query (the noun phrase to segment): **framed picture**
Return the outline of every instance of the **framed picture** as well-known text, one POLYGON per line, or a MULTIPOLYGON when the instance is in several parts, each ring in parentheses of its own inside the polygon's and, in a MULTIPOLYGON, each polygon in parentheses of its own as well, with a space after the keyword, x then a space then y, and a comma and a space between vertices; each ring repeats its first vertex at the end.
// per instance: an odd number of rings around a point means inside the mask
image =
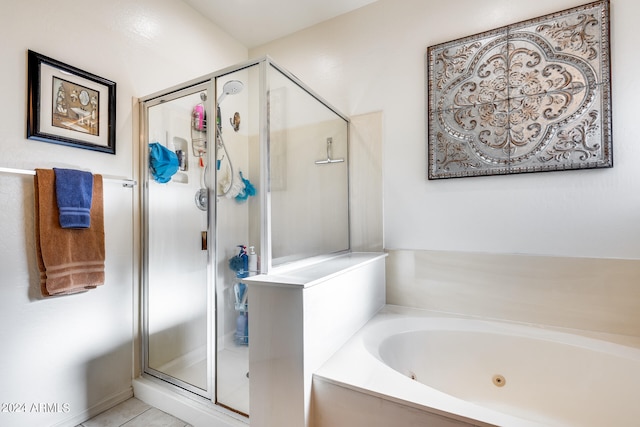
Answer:
POLYGON ((429 47, 427 51, 428 99, 428 179, 434 179, 612 167, 611 85, 608 0, 595 2, 429 47))
POLYGON ((116 83, 45 56, 28 50, 28 93, 27 138, 47 142, 115 154, 115 127, 116 83))

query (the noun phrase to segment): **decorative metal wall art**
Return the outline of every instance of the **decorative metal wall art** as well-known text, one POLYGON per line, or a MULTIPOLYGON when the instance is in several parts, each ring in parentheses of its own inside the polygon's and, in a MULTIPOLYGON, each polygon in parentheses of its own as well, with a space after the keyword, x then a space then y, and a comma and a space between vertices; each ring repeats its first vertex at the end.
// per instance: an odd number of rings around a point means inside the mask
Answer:
POLYGON ((453 41, 429 47, 427 51, 428 99, 428 178, 432 179, 575 169, 612 167, 611 104, 609 42, 609 1, 599 1, 453 41))

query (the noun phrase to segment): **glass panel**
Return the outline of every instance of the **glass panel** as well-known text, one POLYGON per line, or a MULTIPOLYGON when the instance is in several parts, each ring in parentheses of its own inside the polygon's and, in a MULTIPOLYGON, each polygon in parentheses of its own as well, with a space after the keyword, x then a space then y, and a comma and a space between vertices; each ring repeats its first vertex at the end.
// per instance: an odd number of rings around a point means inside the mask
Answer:
POLYGON ((162 374, 176 379, 179 385, 203 395, 208 388, 207 339, 208 335, 207 320, 207 249, 202 237, 208 226, 207 206, 198 205, 200 190, 204 185, 204 165, 206 146, 201 122, 194 122, 194 112, 199 115, 207 92, 194 89, 190 94, 159 103, 148 109, 148 143, 156 142, 175 154, 180 160, 179 170, 165 183, 158 182, 149 176, 146 211, 148 228, 147 233, 147 292, 148 342, 147 357, 148 367, 162 374))
POLYGON ((243 300, 246 294, 246 286, 242 281, 248 267, 240 255, 241 251, 260 253, 261 248, 260 229, 260 158, 259 135, 259 64, 216 78, 216 96, 219 114, 216 148, 217 167, 216 174, 216 248, 217 340, 216 363, 216 403, 243 414, 249 414, 249 346, 248 319, 250 312, 250 301, 243 300))
POLYGON ((270 167, 272 264, 276 265, 308 257, 349 250, 349 239, 347 147, 348 126, 347 122, 275 68, 271 66, 269 76, 270 167))

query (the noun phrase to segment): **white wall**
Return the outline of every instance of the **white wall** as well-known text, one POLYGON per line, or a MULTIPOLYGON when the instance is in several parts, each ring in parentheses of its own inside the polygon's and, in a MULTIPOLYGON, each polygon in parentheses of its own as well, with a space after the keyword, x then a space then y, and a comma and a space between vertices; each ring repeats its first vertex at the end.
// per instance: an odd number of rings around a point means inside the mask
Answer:
POLYGON ((610 169, 543 173, 433 181, 426 180, 427 159, 425 133, 425 54, 428 46, 586 3, 580 0, 540 0, 533 2, 501 0, 453 0, 442 2, 415 0, 381 0, 373 4, 250 51, 252 58, 269 53, 278 64, 288 69, 344 113, 354 115, 380 110, 384 111, 383 138, 384 236, 386 249, 404 249, 533 254, 586 257, 640 259, 640 193, 639 189, 640 131, 636 124, 640 88, 636 76, 640 63, 634 38, 636 18, 640 13, 640 4, 632 0, 611 0, 611 36, 614 168, 610 169))
MULTIPOLYGON (((132 138, 136 112, 132 106, 132 98, 149 94, 247 59, 247 49, 202 18, 180 1, 161 0, 107 1, 35 0, 31 2, 5 0, 0 7, 0 56, 2 60, 0 71, 0 166, 25 169, 57 167, 79 168, 111 176, 135 177, 137 141, 132 138), (26 56, 27 48, 114 81, 117 85, 116 156, 25 139, 26 115, 26 56)), ((26 403, 27 413, 0 413, 0 425, 25 426, 75 425, 107 405, 130 395, 134 363, 133 350, 137 321, 134 317, 134 305, 137 301, 137 263, 134 232, 138 189, 128 189, 105 182, 106 285, 83 294, 45 299, 40 298, 34 244, 33 213, 33 186, 31 176, 0 175, 0 340, 2 347, 0 358, 0 403, 26 403), (67 405, 62 412, 31 412, 34 403, 67 405)))

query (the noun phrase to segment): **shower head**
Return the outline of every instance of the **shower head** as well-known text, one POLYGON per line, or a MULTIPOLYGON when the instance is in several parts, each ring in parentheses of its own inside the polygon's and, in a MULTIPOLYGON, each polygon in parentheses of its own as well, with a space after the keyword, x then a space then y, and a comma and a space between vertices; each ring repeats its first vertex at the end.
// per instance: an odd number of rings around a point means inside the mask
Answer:
POLYGON ((230 80, 224 84, 223 88, 223 92, 218 99, 216 103, 220 104, 224 98, 228 95, 233 95, 238 93, 242 90, 244 85, 241 81, 237 80, 230 80))

